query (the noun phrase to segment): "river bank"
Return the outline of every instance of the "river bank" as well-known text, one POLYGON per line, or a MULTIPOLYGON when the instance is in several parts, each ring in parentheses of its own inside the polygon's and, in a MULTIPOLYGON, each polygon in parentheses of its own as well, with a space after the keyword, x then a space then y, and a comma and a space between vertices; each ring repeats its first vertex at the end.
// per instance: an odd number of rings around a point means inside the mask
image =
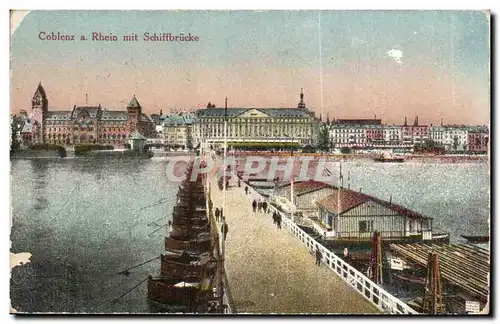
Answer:
MULTIPOLYGON (((406 155, 399 155, 405 158, 405 162, 432 163, 489 163, 490 159, 488 155, 424 155, 404 154, 406 155)), ((373 161, 373 157, 368 154, 331 154, 309 153, 300 153, 294 152, 292 156, 299 157, 311 157, 317 159, 324 158, 330 161, 373 161)), ((229 154, 229 156, 242 157, 252 156, 275 157, 290 157, 292 152, 279 151, 281 152, 255 151, 252 152, 248 151, 237 151, 229 154)))

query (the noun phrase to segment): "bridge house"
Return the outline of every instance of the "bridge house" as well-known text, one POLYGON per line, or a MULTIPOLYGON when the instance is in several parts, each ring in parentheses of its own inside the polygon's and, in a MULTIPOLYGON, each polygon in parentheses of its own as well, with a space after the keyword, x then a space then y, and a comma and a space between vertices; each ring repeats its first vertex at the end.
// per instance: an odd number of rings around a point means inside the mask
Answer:
POLYGON ((427 217, 396 204, 345 188, 333 188, 334 192, 316 203, 318 207, 318 216, 315 226, 316 230, 326 238, 369 241, 373 235, 373 231, 378 231, 383 239, 395 240, 411 238, 429 240, 433 239, 432 230, 432 218, 427 217))

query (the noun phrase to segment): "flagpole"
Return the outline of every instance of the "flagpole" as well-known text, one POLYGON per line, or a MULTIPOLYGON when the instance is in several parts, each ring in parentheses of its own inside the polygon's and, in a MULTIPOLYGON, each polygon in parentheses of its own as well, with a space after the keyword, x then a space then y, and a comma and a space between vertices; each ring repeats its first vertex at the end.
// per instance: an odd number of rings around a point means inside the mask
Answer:
MULTIPOLYGON (((291 181, 291 185, 290 189, 291 199, 290 197, 291 205, 291 224, 293 224, 294 220, 294 214, 293 216, 294 208, 294 176, 293 172, 294 168, 292 166, 291 181)), ((293 155, 293 136, 292 139, 292 143, 291 154, 293 166, 294 166, 293 155)))
POLYGON ((337 195, 337 212, 338 222, 340 222, 341 205, 340 192, 342 188, 342 157, 340 161, 339 176, 338 186, 337 195))
MULTIPOLYGON (((223 196, 222 209, 223 213, 221 231, 221 256, 220 264, 221 270, 221 275, 222 277, 224 272, 225 254, 225 228, 226 224, 225 220, 226 210, 226 189, 227 191, 226 182, 227 144, 227 96, 225 99, 224 125, 224 137, 223 160, 223 196)), ((224 290, 223 277, 219 278, 220 283, 219 300, 220 312, 224 314, 224 304, 223 300, 224 290)))

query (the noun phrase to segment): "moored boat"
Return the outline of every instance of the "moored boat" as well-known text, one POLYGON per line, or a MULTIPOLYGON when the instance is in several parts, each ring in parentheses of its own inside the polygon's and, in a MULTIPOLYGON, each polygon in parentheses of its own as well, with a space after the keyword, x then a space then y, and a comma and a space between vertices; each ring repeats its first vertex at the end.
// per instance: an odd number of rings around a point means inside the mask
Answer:
POLYGON ((405 161, 404 157, 386 156, 379 156, 372 159, 377 162, 394 163, 401 163, 405 161))
POLYGON ((201 280, 198 278, 192 278, 188 277, 182 278, 176 278, 156 277, 148 276, 148 299, 152 301, 164 304, 181 306, 185 306, 189 312, 195 312, 197 308, 201 308, 209 302, 212 298, 212 287, 211 278, 201 280))
POLYGON ((465 235, 461 235, 461 237, 465 239, 471 243, 486 243, 490 241, 490 236, 481 236, 465 235))

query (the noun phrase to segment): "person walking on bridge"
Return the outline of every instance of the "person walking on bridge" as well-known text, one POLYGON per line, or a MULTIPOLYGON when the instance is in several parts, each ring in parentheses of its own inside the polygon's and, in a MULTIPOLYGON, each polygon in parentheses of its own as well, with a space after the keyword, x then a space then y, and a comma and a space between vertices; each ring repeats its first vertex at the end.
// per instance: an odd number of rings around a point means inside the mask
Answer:
POLYGON ((245 186, 245 194, 248 195, 249 188, 247 187, 249 186, 245 186))
POLYGON ((267 208, 268 206, 267 201, 264 201, 262 204, 262 206, 264 213, 267 213, 267 208))
POLYGON ((321 265, 322 255, 318 246, 316 246, 316 265, 320 266, 321 265))
POLYGON ((252 203, 253 212, 255 213, 257 208, 257 201, 254 199, 252 203))
POLYGON ((223 236, 225 242, 227 236, 228 230, 228 226, 226 222, 224 222, 224 223, 221 227, 221 233, 223 233, 223 236))
POLYGON ((216 222, 220 222, 219 221, 220 212, 218 207, 216 207, 215 212, 216 222))

